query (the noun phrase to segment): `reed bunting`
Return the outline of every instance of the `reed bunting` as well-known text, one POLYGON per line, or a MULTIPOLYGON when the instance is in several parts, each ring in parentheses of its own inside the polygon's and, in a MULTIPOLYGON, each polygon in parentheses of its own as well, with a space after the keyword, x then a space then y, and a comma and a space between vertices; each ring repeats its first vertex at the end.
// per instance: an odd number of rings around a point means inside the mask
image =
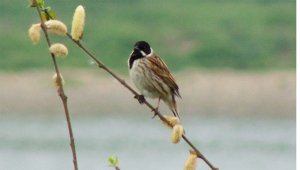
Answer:
POLYGON ((146 41, 139 41, 135 43, 132 53, 131 53, 129 58, 128 63, 130 77, 132 81, 142 95, 136 96, 141 104, 145 98, 143 97, 158 98, 157 109, 159 108, 161 98, 168 106, 176 117, 179 117, 175 96, 180 97, 179 88, 175 81, 174 77, 171 74, 167 66, 164 62, 159 56, 155 54, 153 50, 150 46, 146 41))

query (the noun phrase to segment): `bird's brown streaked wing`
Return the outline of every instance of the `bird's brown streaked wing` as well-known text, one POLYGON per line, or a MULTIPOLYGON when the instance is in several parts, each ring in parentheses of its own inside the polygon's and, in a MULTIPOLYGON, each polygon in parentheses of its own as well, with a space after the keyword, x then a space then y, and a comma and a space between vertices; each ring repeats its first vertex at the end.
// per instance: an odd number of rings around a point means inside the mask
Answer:
POLYGON ((153 68, 152 66, 153 73, 157 75, 159 77, 173 90, 174 94, 178 96, 179 97, 181 97, 179 92, 179 88, 175 81, 174 77, 173 77, 164 61, 158 56, 154 55, 155 56, 147 57, 147 58, 152 64, 153 68))

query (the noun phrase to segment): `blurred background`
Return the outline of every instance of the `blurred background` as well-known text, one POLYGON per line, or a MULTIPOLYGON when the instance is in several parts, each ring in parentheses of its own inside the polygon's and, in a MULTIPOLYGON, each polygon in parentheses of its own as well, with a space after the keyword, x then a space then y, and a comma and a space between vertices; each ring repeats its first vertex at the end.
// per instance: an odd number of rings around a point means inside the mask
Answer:
MULTIPOLYGON (((183 2, 178 0, 153 1, 137 0, 99 0, 58 1, 46 0, 46 6, 51 6, 56 13, 58 19, 63 21, 70 28, 74 9, 81 4, 85 7, 87 16, 83 44, 102 61, 130 84, 128 75, 127 60, 134 43, 139 40, 145 40, 149 42, 157 54, 162 57, 177 80, 183 98, 178 100, 180 113, 187 135, 191 140, 215 166, 223 170, 237 169, 254 170, 295 169, 296 143, 296 8, 295 0, 225 0, 221 1, 207 0, 183 2)), ((0 4, 0 57, 0 169, 7 170, 32 169, 33 170, 72 169, 71 150, 69 146, 68 134, 62 105, 52 82, 53 67, 44 38, 35 46, 28 37, 28 29, 31 24, 40 22, 35 9, 28 7, 28 1, 2 0, 0 4)), ((66 82, 65 91, 67 95, 72 119, 80 169, 112 169, 108 166, 107 159, 112 153, 118 155, 121 169, 167 170, 182 169, 188 154, 188 146, 183 142, 177 145, 170 144, 170 130, 161 125, 160 121, 151 119, 152 113, 145 107, 138 104, 133 98, 132 94, 104 72, 98 69, 88 57, 69 40, 64 37, 51 36, 52 42, 62 42, 70 48, 68 57, 58 60, 59 66, 66 82)), ((209 169, 203 162, 199 160, 198 169, 209 169)), ((165 114, 171 114, 163 103, 160 110, 165 114)), ((156 100, 149 100, 155 105, 156 100)))

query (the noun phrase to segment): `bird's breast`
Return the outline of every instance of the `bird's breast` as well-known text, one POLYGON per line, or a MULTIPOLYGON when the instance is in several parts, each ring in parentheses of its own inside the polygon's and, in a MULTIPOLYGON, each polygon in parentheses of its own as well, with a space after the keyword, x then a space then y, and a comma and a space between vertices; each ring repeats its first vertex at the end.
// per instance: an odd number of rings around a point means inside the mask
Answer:
POLYGON ((157 90, 153 87, 152 76, 151 72, 147 67, 143 59, 138 59, 134 61, 130 70, 129 71, 130 76, 131 80, 137 88, 144 96, 149 97, 155 98, 159 96, 159 94, 157 90))

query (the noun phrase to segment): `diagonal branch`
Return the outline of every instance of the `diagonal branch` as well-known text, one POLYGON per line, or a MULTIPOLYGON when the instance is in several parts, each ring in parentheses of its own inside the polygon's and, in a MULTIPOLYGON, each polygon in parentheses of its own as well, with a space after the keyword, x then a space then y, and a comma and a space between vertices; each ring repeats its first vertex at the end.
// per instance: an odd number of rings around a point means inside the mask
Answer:
MULTIPOLYGON (((67 32, 67 36, 76 44, 96 63, 99 68, 103 69, 107 72, 117 80, 126 88, 133 93, 134 96, 136 96, 140 94, 137 92, 122 79, 113 72, 100 61, 89 51, 78 41, 74 40, 70 34, 68 33, 67 32)), ((218 170, 218 168, 214 167, 206 158, 190 141, 184 134, 182 137, 189 146, 197 153, 197 157, 201 159, 213 170, 218 170)), ((156 109, 146 100, 145 99, 144 104, 152 111, 154 111, 155 115, 157 115, 160 119, 166 123, 171 126, 171 125, 160 112, 156 109)))
MULTIPOLYGON (((62 83, 60 83, 59 84, 57 92, 60 97, 62 101, 66 118, 68 127, 69 136, 70 140, 70 144, 72 152, 73 160, 74 170, 78 170, 77 160, 76 153, 75 144, 73 134, 69 112, 67 101, 67 96, 65 95, 62 83)), ((47 43, 48 47, 52 46, 51 45, 50 39, 48 35, 47 29, 43 19, 42 20, 41 10, 36 0, 34 0, 34 3, 37 4, 36 7, 37 12, 39 16, 41 23, 41 27, 44 33, 47 43)), ((53 63, 57 77, 59 80, 61 82, 61 78, 58 66, 55 55, 52 53, 50 53, 53 63)))

